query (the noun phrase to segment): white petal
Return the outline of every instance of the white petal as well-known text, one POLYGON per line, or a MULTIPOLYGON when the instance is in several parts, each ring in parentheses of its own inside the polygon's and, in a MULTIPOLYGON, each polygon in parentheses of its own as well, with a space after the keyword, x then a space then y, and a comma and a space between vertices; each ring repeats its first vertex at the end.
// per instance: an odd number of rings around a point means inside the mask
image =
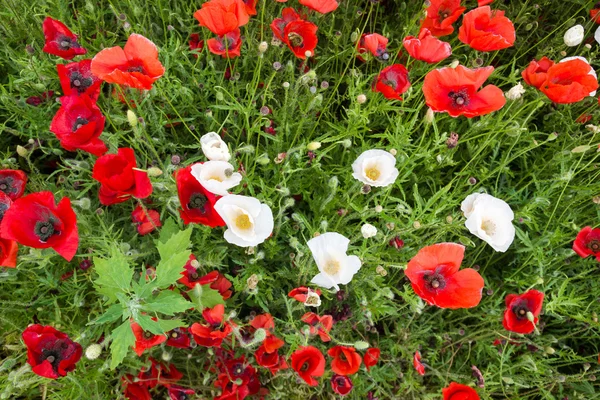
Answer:
POLYGON ((345 265, 344 266, 338 275, 337 283, 342 284, 348 284, 361 267, 361 262, 358 256, 348 256, 345 261, 345 265))
POLYGON ((209 160, 214 161, 228 161, 231 157, 229 150, 226 144, 216 132, 209 132, 201 137, 200 139, 202 150, 205 155, 209 160))
POLYGON ((566 46, 573 47, 579 45, 583 41, 584 37, 584 27, 581 25, 575 25, 566 31, 564 35, 564 42, 566 46))
POLYGON ((313 277, 313 278, 310 282, 326 289, 331 289, 329 288, 334 287, 338 290, 339 290, 339 286, 329 277, 325 274, 324 273, 320 273, 313 277))
POLYGON ((350 240, 338 233, 334 232, 328 232, 309 240, 307 244, 319 269, 323 268, 330 259, 339 259, 345 256, 350 240))
POLYGON ((484 194, 480 193, 474 193, 470 195, 469 195, 465 198, 461 204, 461 210, 466 218, 470 216, 473 211, 474 203, 477 198, 482 195, 484 194))
POLYGON ((596 30, 594 34, 594 38, 596 41, 596 42, 600 44, 600 25, 596 30))
POLYGON ((256 237, 264 240, 272 234, 274 226, 274 221, 271 208, 265 204, 261 204, 261 209, 259 214, 255 219, 255 229, 256 237))
POLYGON ((378 187, 388 186, 394 182, 398 175, 398 171, 395 167, 396 159, 391 153, 383 150, 374 149, 365 151, 356 159, 352 165, 353 173, 353 177, 363 183, 378 187), (364 170, 374 167, 380 171, 380 176, 374 180, 367 177, 364 170))

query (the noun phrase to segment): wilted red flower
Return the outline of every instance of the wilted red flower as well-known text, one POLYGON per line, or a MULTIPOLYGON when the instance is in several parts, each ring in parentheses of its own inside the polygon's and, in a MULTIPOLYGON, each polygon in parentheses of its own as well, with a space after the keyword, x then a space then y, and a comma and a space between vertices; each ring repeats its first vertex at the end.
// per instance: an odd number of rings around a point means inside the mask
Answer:
POLYGON ((278 349, 282 347, 285 342, 274 335, 268 335, 263 343, 254 354, 257 364, 270 370, 274 376, 279 370, 289 368, 284 358, 278 354, 278 349))
POLYGON ((56 205, 53 192, 44 191, 30 194, 16 200, 5 213, 0 226, 0 236, 5 239, 15 241, 23 245, 35 248, 52 248, 69 262, 73 258, 77 250, 79 242, 76 215, 71 206, 70 199, 65 197, 56 205))
POLYGON ((596 228, 592 229, 590 226, 586 226, 579 232, 573 244, 573 249, 577 254, 583 258, 585 258, 591 255, 595 256, 598 261, 600 261, 600 229, 596 228))
POLYGON ((63 23, 50 17, 46 17, 44 20, 42 25, 45 38, 45 44, 43 48, 44 52, 58 56, 68 60, 70 60, 76 56, 85 54, 87 51, 77 42, 77 36, 70 31, 63 23))
POLYGON ((27 181, 27 176, 25 172, 18 170, 5 169, 0 171, 0 190, 4 193, 13 201, 22 196, 25 190, 26 185, 27 181))
POLYGON ((182 400, 191 399, 191 395, 195 395, 195 391, 193 389, 185 388, 175 385, 172 385, 168 386, 168 392, 170 400, 182 400))
POLYGON ((338 6, 337 0, 299 0, 300 4, 320 13, 324 14, 336 10, 338 6))
POLYGON ((423 299, 430 305, 435 305, 441 308, 449 308, 454 309, 475 307, 481 300, 484 281, 477 271, 471 268, 459 269, 464 256, 465 247, 455 243, 440 243, 422 248, 409 262, 405 273, 417 295, 423 299))
POLYGON ((166 345, 177 348, 190 348, 190 338, 188 334, 188 329, 184 327, 179 327, 167 332, 167 340, 166 345))
POLYGON ((88 95, 92 100, 97 100, 100 92, 101 81, 91 73, 91 59, 86 59, 78 62, 74 62, 66 64, 57 64, 57 71, 63 93, 65 96, 74 95, 88 95))
POLYGON ((482 90, 478 90, 495 69, 490 66, 473 70, 460 65, 455 68, 446 67, 430 71, 425 77, 423 85, 423 91, 427 105, 435 111, 440 112, 446 112, 453 117, 462 116, 470 118, 487 114, 502 108, 506 102, 504 95, 501 89, 493 85, 487 85, 482 90))
POLYGON ((250 325, 255 329, 263 329, 267 331, 267 335, 274 330, 275 326, 275 322, 271 314, 267 313, 255 316, 250 322, 250 325))
POLYGON ((375 366, 378 362, 380 355, 380 349, 378 348, 371 348, 367 349, 364 356, 363 361, 368 371, 373 366, 375 366))
MULTIPOLYGON (((132 321, 131 324, 131 328, 135 337, 136 341, 134 346, 134 350, 137 355, 141 356, 145 350, 151 348, 160 344, 166 341, 167 337, 164 335, 156 335, 151 332, 143 330, 141 326, 137 323, 132 321)), ((152 320, 156 321, 157 319, 153 316, 152 320)))
POLYGON ((231 327, 227 322, 223 323, 224 317, 224 304, 219 304, 212 308, 207 308, 202 311, 202 315, 208 324, 194 323, 189 329, 189 331, 193 336, 197 344, 206 347, 220 347, 223 340, 226 337, 231 333, 231 327))
POLYGON ((36 374, 47 378, 54 379, 65 376, 70 372, 74 370, 82 354, 82 349, 81 345, 71 340, 68 335, 57 330, 50 326, 35 325, 28 326, 22 334, 22 338, 27 348, 28 364, 32 367, 32 371, 36 374))
POLYGON ((216 38, 212 38, 207 41, 207 45, 210 52, 214 54, 222 56, 224 58, 234 58, 240 56, 240 52, 242 43, 241 34, 239 28, 234 30, 216 38))
POLYGON ((439 37, 445 36, 451 34, 454 30, 452 25, 466 9, 465 7, 461 7, 461 0, 431 0, 430 5, 427 9, 427 15, 421 22, 421 29, 425 28, 429 29, 434 36, 439 37))
POLYGON ((135 377, 129 374, 123 377, 122 380, 125 386, 124 389, 124 397, 130 400, 152 400, 152 397, 147 386, 141 383, 135 382, 134 383, 135 377))
POLYGON ((318 27, 314 24, 310 22, 302 20, 296 20, 286 24, 283 33, 282 40, 299 59, 306 59, 306 53, 310 52, 311 57, 315 55, 314 51, 318 43, 318 39, 316 34, 318 27))
POLYGON ((204 40, 200 39, 200 37, 198 33, 192 33, 191 35, 190 33, 189 46, 189 50, 193 52, 194 57, 197 58, 199 53, 203 50, 204 46, 204 40))
POLYGON ((196 223, 212 227, 225 226, 225 222, 214 209, 214 205, 218 199, 218 197, 205 189, 195 177, 191 173, 192 164, 190 166, 180 169, 174 172, 181 208, 179 212, 185 224, 196 223))
POLYGON ((479 400, 480 398, 476 391, 472 388, 465 385, 459 384, 455 382, 451 382, 449 386, 443 389, 442 390, 443 400, 479 400))
POLYGON ((318 386, 318 381, 313 377, 319 377, 323 375, 325 368, 325 359, 322 353, 314 346, 300 346, 291 356, 291 367, 298 373, 301 378, 311 386, 318 386))
POLYGON ((131 215, 132 221, 136 226, 137 231, 141 235, 145 235, 152 232, 158 227, 162 226, 160 219, 160 214, 155 210, 150 209, 144 210, 139 204, 133 211, 131 215))
POLYGON ((316 314, 311 312, 307 312, 301 317, 301 321, 306 323, 310 325, 310 334, 313 335, 318 334, 323 342, 327 342, 331 340, 329 333, 333 326, 333 319, 331 315, 327 315, 319 316, 316 314))
POLYGON ((330 383, 332 388, 335 393, 344 396, 351 392, 352 388, 353 388, 353 384, 350 378, 346 376, 342 375, 334 374, 331 379, 330 383))
POLYGON ((425 375, 425 367, 421 362, 421 355, 419 351, 416 351, 414 354, 413 361, 413 365, 416 371, 421 375, 425 375))
POLYGON ((464 15, 462 24, 459 30, 458 38, 462 42, 479 51, 494 51, 504 49, 513 46, 516 38, 515 28, 513 24, 508 18, 504 16, 504 11, 493 10, 488 6, 483 6, 470 11, 464 15))
POLYGON ((358 58, 362 61, 367 61, 372 56, 381 61, 387 61, 389 58, 389 54, 386 49, 388 42, 387 38, 377 33, 372 33, 370 34, 363 34, 357 44, 358 58))
POLYGON ((152 192, 153 188, 147 173, 148 172, 137 169, 137 163, 133 149, 129 148, 119 148, 117 154, 108 154, 98 158, 95 163, 92 173, 92 178, 100 182, 99 196, 100 202, 104 205, 110 205, 120 203, 126 201, 132 196, 136 198, 141 199, 148 197, 152 192))
POLYGON ((503 325, 506 330, 523 334, 528 334, 533 332, 538 321, 538 317, 541 312, 544 297, 543 293, 536 290, 530 290, 521 295, 513 294, 509 294, 505 299, 506 308, 504 314, 503 325))
POLYGON ((298 287, 289 292, 288 296, 306 305, 313 306, 318 306, 320 303, 320 299, 321 291, 318 289, 314 290, 310 288, 306 287, 298 287), (319 304, 316 304, 317 301, 319 304))
POLYGON ((45 92, 44 92, 39 96, 31 96, 26 99, 26 103, 35 107, 39 106, 42 102, 50 100, 54 95, 54 91, 50 90, 45 92))
POLYGON ((547 78, 547 72, 555 63, 551 60, 544 56, 539 61, 535 60, 532 60, 526 69, 523 70, 521 74, 525 82, 529 85, 534 87, 538 89, 543 85, 547 78))
POLYGON ((411 57, 431 64, 440 62, 448 57, 452 54, 452 50, 450 44, 442 41, 433 35, 429 29, 423 28, 420 32, 418 38, 411 36, 407 36, 403 41, 403 46, 411 57))
POLYGON ((284 42, 285 40, 284 34, 285 28, 288 24, 294 21, 299 21, 303 18, 292 8, 287 7, 282 10, 282 18, 278 18, 274 19, 270 26, 275 37, 284 42))
POLYGON ((341 375, 352 375, 358 371, 362 362, 361 356, 357 353, 355 347, 338 346, 331 347, 328 351, 328 355, 334 358, 331 362, 331 368, 334 373, 341 375))
POLYGON ((403 248, 404 246, 404 241, 398 236, 396 236, 389 241, 389 245, 397 250, 399 250, 403 248))
POLYGON ((149 368, 142 369, 138 375, 138 381, 148 387, 154 387, 158 385, 169 386, 177 382, 183 378, 183 373, 177 370, 174 364, 163 364, 150 357, 151 364, 149 368))
POLYGON ((539 88, 551 101, 561 104, 568 104, 577 102, 582 100, 593 92, 598 88, 598 82, 596 76, 590 73, 593 69, 588 63, 580 59, 575 58, 562 62, 553 65, 548 69, 545 82, 539 88))
POLYGON ((91 67, 91 72, 100 79, 106 82, 127 86, 142 90, 151 90, 152 84, 164 74, 165 70, 158 58, 158 50, 155 44, 148 39, 141 35, 133 33, 129 37, 123 49, 117 46, 101 50, 92 60, 91 67))
POLYGON ((248 23, 249 17, 245 3, 241 0, 211 0, 202 4, 201 8, 194 13, 194 17, 199 21, 199 25, 205 27, 218 36, 222 36, 235 30, 248 23))
POLYGON ((84 94, 80 96, 74 95, 60 97, 61 106, 55 115, 50 126, 50 131, 54 133, 59 140, 62 147, 68 151, 75 151, 78 149, 85 151, 97 156, 101 156, 107 151, 107 147, 103 141, 99 138, 104 128, 105 118, 96 104, 90 97, 84 94))
POLYGON ((373 91, 382 93, 385 98, 392 100, 402 100, 401 94, 405 93, 411 86, 408 77, 408 72, 404 65, 398 64, 394 64, 385 68, 380 72, 373 85, 373 91))

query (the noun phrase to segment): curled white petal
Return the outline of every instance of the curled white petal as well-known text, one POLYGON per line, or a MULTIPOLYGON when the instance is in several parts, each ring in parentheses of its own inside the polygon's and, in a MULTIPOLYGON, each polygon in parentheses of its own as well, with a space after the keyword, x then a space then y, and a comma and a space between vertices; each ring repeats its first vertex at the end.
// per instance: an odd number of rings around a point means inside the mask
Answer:
POLYGON ((207 158, 212 161, 230 161, 231 155, 227 146, 227 145, 216 132, 209 132, 201 137, 200 139, 202 151, 207 158))
POLYGON ((206 161, 208 162, 194 164, 191 168, 191 173, 205 189, 215 194, 222 196, 228 195, 228 189, 236 186, 241 182, 242 176, 239 172, 234 172, 234 166, 225 161, 206 161))

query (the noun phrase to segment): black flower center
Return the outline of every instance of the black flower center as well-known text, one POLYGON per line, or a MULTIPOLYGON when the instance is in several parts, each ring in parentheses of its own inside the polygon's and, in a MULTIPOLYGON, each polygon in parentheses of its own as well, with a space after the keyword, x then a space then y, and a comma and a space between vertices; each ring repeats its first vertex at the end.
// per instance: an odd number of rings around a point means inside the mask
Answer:
POLYGON ((189 399, 188 395, 184 393, 180 393, 178 396, 178 400, 187 400, 189 399))
POLYGON ((1 222, 3 218, 6 211, 9 207, 9 205, 5 203, 0 203, 0 222, 1 222))
POLYGON ((530 311, 526 304, 518 304, 512 308, 512 311, 516 317, 520 320, 528 318, 527 317, 527 313, 530 311))
POLYGON ((294 32, 290 32, 288 35, 288 39, 294 48, 295 47, 302 47, 303 45, 303 40, 302 36, 294 32))
POLYGON ((80 94, 85 92, 93 83, 93 78, 83 76, 79 71, 73 71, 70 76, 70 84, 71 88, 77 90, 80 94))
POLYGON ((136 72, 140 73, 145 74, 145 71, 142 65, 132 65, 134 66, 130 66, 127 70, 127 72, 136 72))
POLYGON ((341 377, 337 377, 335 381, 338 386, 341 387, 345 387, 346 383, 345 385, 345 379, 344 379, 341 377))
POLYGON ((588 242, 587 246, 592 252, 600 252, 600 240, 594 239, 588 242))
POLYGON ((305 362, 304 362, 300 368, 300 371, 303 372, 307 371, 309 369, 310 365, 308 361, 307 361, 305 362))
POLYGON ((154 335, 150 332, 148 331, 144 331, 143 333, 143 337, 146 339, 150 339, 154 337, 154 335))
POLYGON ((205 211, 205 204, 206 204, 208 200, 206 196, 201 193, 194 193, 190 198, 190 199, 188 203, 188 208, 191 209, 197 209, 204 213, 205 211))
POLYGON ((469 99, 468 95, 465 90, 461 90, 459 91, 450 91, 448 94, 448 98, 449 96, 452 100, 453 106, 456 108, 460 108, 469 104, 469 99))
POLYGON ((425 286, 429 291, 436 292, 445 288, 446 284, 444 276, 437 272, 430 274, 424 275, 423 278, 425 282, 425 286))
POLYGON ((443 20, 449 17, 451 14, 450 10, 446 9, 440 9, 438 13, 440 20, 443 20))
POLYGON ((5 194, 10 195, 11 193, 15 193, 18 191, 16 187, 13 186, 14 179, 12 177, 6 176, 8 177, 0 178, 0 190, 4 192, 5 194))
POLYGON ((76 48, 80 47, 78 43, 75 39, 62 35, 58 37, 56 41, 58 46, 60 50, 65 51, 69 50, 72 48, 76 48))
POLYGON ((77 117, 77 118, 73 124, 72 129, 73 132, 75 132, 83 126, 89 123, 89 120, 86 119, 82 117, 77 117))
POLYGON ((48 241, 53 235, 60 235, 60 231, 56 230, 54 224, 54 220, 50 219, 46 221, 38 221, 34 227, 34 231, 35 235, 39 238, 40 242, 44 243, 48 241))
POLYGON ((235 364, 233 367, 232 371, 234 376, 240 376, 244 374, 245 369, 242 364, 235 364))

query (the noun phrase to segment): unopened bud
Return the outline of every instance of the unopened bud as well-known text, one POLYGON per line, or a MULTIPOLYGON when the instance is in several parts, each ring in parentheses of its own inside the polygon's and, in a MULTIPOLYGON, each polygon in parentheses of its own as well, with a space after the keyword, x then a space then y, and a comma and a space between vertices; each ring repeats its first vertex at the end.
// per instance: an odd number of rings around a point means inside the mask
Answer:
POLYGON ((526 315, 526 316, 528 320, 529 321, 533 323, 534 323, 535 318, 532 312, 530 311, 528 311, 526 315))
POLYGON ((88 346, 85 351, 85 355, 89 360, 93 360, 97 359, 100 355, 102 351, 102 346, 98 344, 93 344, 89 346, 88 346))
POLYGON ((172 353, 171 353, 164 351, 163 352, 161 356, 161 357, 163 361, 168 362, 172 359, 172 353))
POLYGON ((377 274, 378 274, 383 277, 387 275, 387 272, 383 266, 379 265, 376 269, 377 274))
POLYGON ((256 343, 264 341, 266 337, 266 333, 265 329, 261 328, 260 328, 256 330, 254 334, 254 338, 253 342, 256 343))
POLYGON ((434 111, 430 108, 429 107, 425 115, 425 121, 428 125, 429 124, 433 123, 434 119, 434 111))
POLYGON ((459 61, 458 60, 454 60, 449 66, 449 67, 454 69, 455 68, 459 65, 459 61))
POLYGON ((370 347, 368 343, 363 341, 358 341, 353 344, 353 346, 358 350, 365 350, 369 348, 370 347))
POLYGON ((16 149, 17 152, 19 156, 24 157, 24 158, 28 156, 29 152, 25 147, 18 145, 16 149))
POLYGON ((156 177, 162 175, 163 171, 160 169, 156 167, 152 167, 147 170, 148 175, 152 177, 156 177))
POLYGON ((127 113, 127 119, 131 127, 136 127, 138 124, 138 119, 136 115, 132 110, 128 110, 127 113))
POLYGON ((359 94, 357 97, 357 102, 360 104, 364 104, 367 100, 367 98, 365 94, 359 94))
POLYGON ((321 147, 321 143, 319 142, 312 142, 307 145, 307 149, 310 151, 314 151, 320 148, 321 147))
POLYGON ((264 41, 259 44, 258 49, 261 54, 266 52, 267 51, 269 46, 267 42, 264 41))
POLYGON ((553 355, 555 353, 555 349, 549 346, 547 346, 544 348, 544 352, 549 355, 553 355))

